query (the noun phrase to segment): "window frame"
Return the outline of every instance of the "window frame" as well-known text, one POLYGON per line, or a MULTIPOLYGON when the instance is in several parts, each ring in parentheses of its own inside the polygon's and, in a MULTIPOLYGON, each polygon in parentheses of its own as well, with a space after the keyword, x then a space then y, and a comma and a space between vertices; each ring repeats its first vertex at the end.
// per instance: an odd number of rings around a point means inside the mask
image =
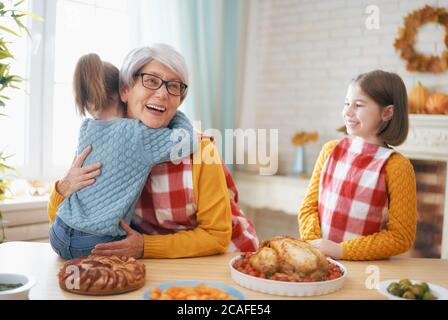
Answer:
MULTIPOLYGON (((32 0, 28 5, 31 12, 42 17, 44 22, 35 21, 30 19, 29 26, 32 38, 28 38, 27 51, 27 76, 29 80, 27 86, 28 95, 26 107, 27 109, 25 123, 26 132, 25 137, 25 166, 15 167, 25 179, 37 179, 47 181, 52 181, 60 177, 69 169, 69 165, 58 165, 53 163, 53 124, 54 116, 53 112, 55 69, 55 44, 58 0, 51 1, 41 0, 32 0)), ((131 8, 130 15, 138 17, 132 20, 132 29, 137 31, 130 37, 134 47, 137 46, 141 35, 139 27, 138 15, 134 15, 139 11, 140 3, 137 1, 135 6, 131 8)), ((75 156, 75 149, 72 156, 75 156)))
MULTIPOLYGON (((26 79, 20 86, 23 93, 26 96, 24 108, 26 109, 24 123, 25 121, 24 162, 24 166, 15 166, 21 177, 29 179, 42 179, 42 159, 41 155, 43 118, 42 109, 42 97, 44 85, 42 80, 44 72, 44 67, 43 63, 44 53, 45 36, 44 23, 28 18, 26 24, 29 29, 32 36, 31 38, 25 35, 27 43, 26 48, 26 75, 20 75, 26 79)), ((39 16, 44 17, 46 4, 45 0, 28 1, 28 10, 39 16)))

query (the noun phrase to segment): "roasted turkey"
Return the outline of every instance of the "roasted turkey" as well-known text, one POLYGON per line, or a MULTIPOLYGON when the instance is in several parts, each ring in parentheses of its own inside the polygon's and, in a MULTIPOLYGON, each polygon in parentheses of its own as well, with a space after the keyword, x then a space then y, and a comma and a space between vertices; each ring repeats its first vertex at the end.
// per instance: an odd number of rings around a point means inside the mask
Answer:
POLYGON ((278 273, 282 273, 299 278, 322 278, 326 276, 328 272, 328 262, 323 254, 318 250, 308 243, 291 237, 279 236, 267 241, 262 241, 257 251, 251 256, 250 261, 251 265, 258 271, 270 274, 278 273))

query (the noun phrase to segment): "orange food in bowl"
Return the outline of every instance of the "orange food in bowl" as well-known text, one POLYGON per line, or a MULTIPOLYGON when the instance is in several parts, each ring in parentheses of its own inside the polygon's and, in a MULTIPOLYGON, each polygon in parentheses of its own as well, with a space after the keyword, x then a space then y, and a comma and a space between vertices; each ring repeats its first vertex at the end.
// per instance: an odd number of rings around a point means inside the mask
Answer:
POLYGON ((151 300, 235 300, 236 298, 230 295, 225 291, 211 286, 207 286, 203 284, 200 284, 196 286, 172 286, 163 291, 159 288, 153 288, 150 297, 151 300))

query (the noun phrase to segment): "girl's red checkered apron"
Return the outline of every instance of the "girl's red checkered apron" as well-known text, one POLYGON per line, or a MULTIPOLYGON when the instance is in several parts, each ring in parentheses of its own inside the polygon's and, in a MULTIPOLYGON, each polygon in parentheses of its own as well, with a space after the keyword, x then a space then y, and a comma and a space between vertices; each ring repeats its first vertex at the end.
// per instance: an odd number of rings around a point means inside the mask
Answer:
MULTIPOLYGON (((158 165, 153 168, 142 192, 142 195, 137 203, 136 210, 132 223, 135 229, 145 234, 154 235, 172 234, 180 230, 189 230, 193 229, 197 226, 196 213, 197 209, 194 196, 192 170, 192 159, 190 156, 189 160, 185 160, 178 164, 167 162, 158 165)), ((258 248, 259 241, 252 223, 239 208, 238 204, 238 192, 235 184, 225 164, 223 165, 228 189, 230 193, 231 208, 232 214, 232 235, 231 242, 227 250, 229 252, 235 252, 239 251, 243 252, 254 251, 258 248)))
POLYGON ((369 143, 359 138, 352 138, 346 137, 340 141, 326 161, 322 170, 320 181, 318 208, 322 233, 322 238, 331 240, 339 243, 343 241, 378 232, 386 227, 388 216, 388 199, 385 178, 385 164, 394 150, 369 143))

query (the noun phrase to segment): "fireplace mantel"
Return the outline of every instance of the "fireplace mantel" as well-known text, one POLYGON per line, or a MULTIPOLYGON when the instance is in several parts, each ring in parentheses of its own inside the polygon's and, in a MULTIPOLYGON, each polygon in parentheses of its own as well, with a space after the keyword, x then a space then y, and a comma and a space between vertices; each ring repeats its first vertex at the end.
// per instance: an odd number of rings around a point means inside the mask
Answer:
POLYGON ((448 115, 410 115, 410 127, 408 137, 405 143, 396 149, 410 158, 440 160, 448 160, 448 115))
MULTIPOLYGON (((396 149, 408 158, 412 160, 425 160, 445 162, 448 167, 448 115, 410 115, 410 125, 408 137, 404 144, 396 148, 396 149)), ((442 236, 441 257, 447 259, 448 257, 448 188, 445 182, 443 217, 442 236)), ((445 171, 446 180, 448 183, 448 170, 445 171)), ((420 182, 417 177, 417 184, 420 182)))

